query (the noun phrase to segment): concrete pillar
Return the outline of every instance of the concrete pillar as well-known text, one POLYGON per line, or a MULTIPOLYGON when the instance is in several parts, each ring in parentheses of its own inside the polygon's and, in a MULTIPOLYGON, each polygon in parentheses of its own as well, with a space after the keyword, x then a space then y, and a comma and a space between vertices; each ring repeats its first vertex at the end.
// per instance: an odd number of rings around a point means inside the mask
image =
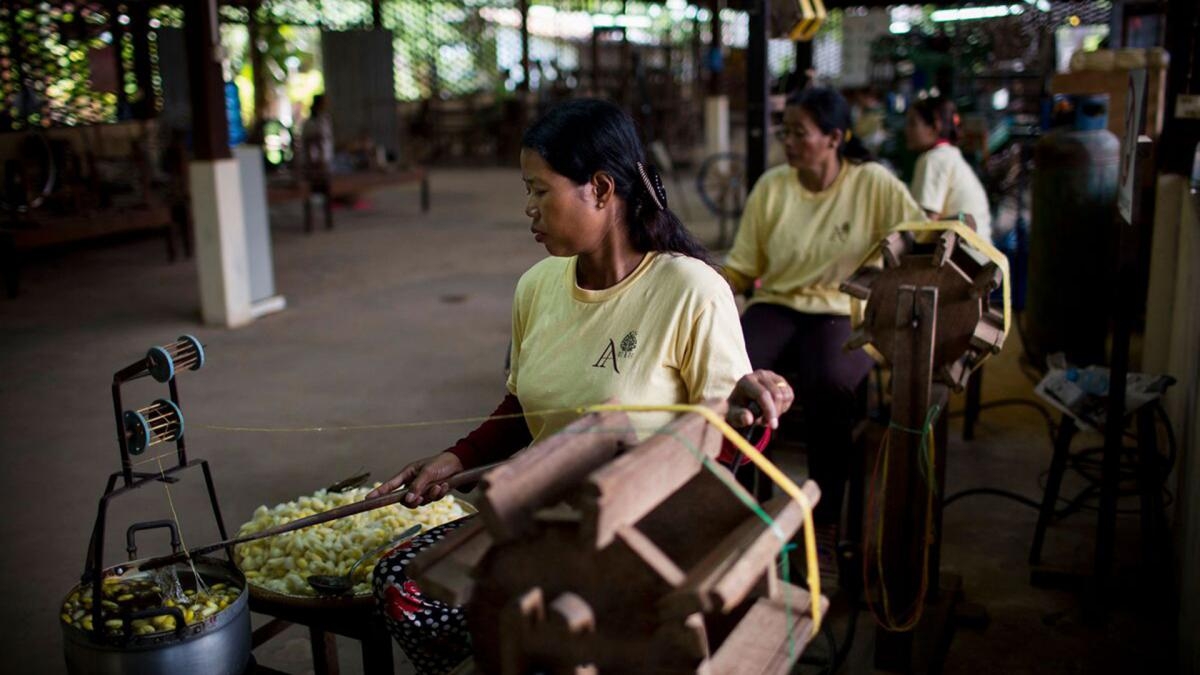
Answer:
POLYGON ((196 244, 195 251, 200 291, 201 311, 204 323, 232 328, 248 324, 253 318, 244 206, 238 163, 232 158, 228 143, 228 127, 225 115, 224 84, 221 72, 216 0, 186 0, 185 5, 185 33, 192 107, 192 133, 194 156, 189 168, 189 189, 196 244))
POLYGON ((195 230, 195 251, 199 280, 202 317, 206 324, 235 328, 248 324, 253 318, 250 293, 250 276, 239 169, 236 159, 194 160, 189 169, 189 185, 195 230))
POLYGON ((718 153, 729 152, 730 145, 729 98, 723 95, 708 96, 705 101, 704 115, 705 135, 705 150, 706 156, 718 153))

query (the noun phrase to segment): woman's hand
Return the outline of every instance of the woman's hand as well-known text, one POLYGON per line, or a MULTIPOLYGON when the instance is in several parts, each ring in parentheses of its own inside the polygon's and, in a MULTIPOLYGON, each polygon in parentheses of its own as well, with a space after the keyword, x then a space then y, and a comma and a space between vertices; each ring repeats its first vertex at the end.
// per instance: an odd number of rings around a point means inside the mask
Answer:
POLYGON ((727 420, 733 427, 744 428, 756 423, 768 426, 772 429, 777 429, 779 416, 790 408, 794 400, 794 393, 791 387, 783 377, 771 371, 757 370, 740 379, 729 397, 729 410, 727 414, 727 420), (756 403, 761 416, 756 416, 750 405, 756 403))
POLYGON ((439 500, 449 492, 450 488, 446 480, 464 470, 463 464, 457 455, 449 452, 444 452, 437 455, 417 460, 409 464, 394 476, 367 494, 366 499, 380 496, 394 491, 404 486, 408 486, 408 493, 403 499, 404 504, 411 507, 439 500))

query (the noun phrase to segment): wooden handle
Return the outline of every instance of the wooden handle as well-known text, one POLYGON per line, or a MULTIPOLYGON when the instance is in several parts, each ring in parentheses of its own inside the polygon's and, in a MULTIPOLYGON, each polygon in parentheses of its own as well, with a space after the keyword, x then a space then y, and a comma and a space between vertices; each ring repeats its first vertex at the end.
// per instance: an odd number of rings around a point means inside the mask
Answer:
MULTIPOLYGON (((165 556, 148 559, 140 563, 131 563, 126 567, 144 570, 155 569, 219 550, 223 548, 271 537, 395 504, 409 494, 409 490, 403 489, 383 495, 325 511, 281 525, 185 551, 165 556)), ((479 481, 484 474, 504 463, 502 462, 463 471, 450 477, 444 481, 452 489, 479 481)))

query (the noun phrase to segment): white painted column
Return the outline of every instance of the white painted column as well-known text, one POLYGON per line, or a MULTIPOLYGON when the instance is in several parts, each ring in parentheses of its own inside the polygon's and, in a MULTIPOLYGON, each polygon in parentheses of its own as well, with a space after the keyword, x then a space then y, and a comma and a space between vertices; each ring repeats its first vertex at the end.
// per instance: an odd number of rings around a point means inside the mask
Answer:
POLYGON ((195 239, 195 252, 199 281, 202 317, 206 324, 234 328, 248 324, 253 318, 251 307, 249 266, 242 191, 237 161, 233 158, 191 162, 189 169, 189 183, 195 239))
POLYGON ((710 156, 717 153, 728 152, 730 148, 730 133, 729 100, 727 96, 722 95, 718 96, 710 96, 705 99, 705 112, 704 116, 705 132, 705 156, 710 156))

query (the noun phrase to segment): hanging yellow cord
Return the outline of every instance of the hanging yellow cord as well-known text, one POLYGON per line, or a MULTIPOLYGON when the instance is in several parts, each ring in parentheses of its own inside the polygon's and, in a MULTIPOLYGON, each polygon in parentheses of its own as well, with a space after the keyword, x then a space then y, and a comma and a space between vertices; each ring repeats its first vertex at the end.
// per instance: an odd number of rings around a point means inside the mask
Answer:
MULTIPOLYGON (((868 607, 877 624, 892 632, 904 632, 912 630, 919 624, 924 612, 929 583, 929 564, 932 547, 935 539, 934 514, 934 499, 936 492, 936 479, 933 472, 936 462, 936 447, 932 424, 940 409, 935 404, 927 418, 924 429, 920 433, 928 445, 927 461, 930 469, 925 476, 927 491, 924 543, 922 558, 920 583, 916 599, 908 617, 902 623, 897 621, 893 615, 885 575, 885 562, 883 558, 883 538, 885 530, 886 510, 885 498, 890 459, 890 440, 893 427, 889 426, 882 439, 877 462, 882 462, 882 474, 878 484, 880 488, 874 503, 868 506, 878 506, 878 525, 875 529, 876 559, 876 569, 883 609, 883 618, 867 593, 866 599, 868 607)), ((869 550, 864 550, 864 587, 870 584, 865 572, 869 564, 869 550)), ((875 471, 872 476, 872 483, 877 478, 875 471)), ((900 429, 908 434, 913 432, 908 429, 900 429)))
MULTIPOLYGON (((165 490, 169 508, 179 537, 179 541, 182 551, 186 554, 188 563, 192 571, 196 586, 196 592, 206 588, 206 585, 196 568, 194 560, 186 545, 182 527, 173 500, 162 462, 158 461, 159 474, 165 490)), ((172 575, 176 574, 172 567, 172 575)))
POLYGON ((703 417, 782 490, 802 507, 807 580, 811 597, 810 607, 813 620, 812 635, 817 635, 823 619, 820 608, 821 597, 820 574, 812 515, 813 506, 807 497, 793 481, 735 430, 723 418, 710 408, 700 405, 679 404, 658 406, 643 405, 601 404, 580 409, 580 413, 603 412, 661 412, 694 413, 703 417))

